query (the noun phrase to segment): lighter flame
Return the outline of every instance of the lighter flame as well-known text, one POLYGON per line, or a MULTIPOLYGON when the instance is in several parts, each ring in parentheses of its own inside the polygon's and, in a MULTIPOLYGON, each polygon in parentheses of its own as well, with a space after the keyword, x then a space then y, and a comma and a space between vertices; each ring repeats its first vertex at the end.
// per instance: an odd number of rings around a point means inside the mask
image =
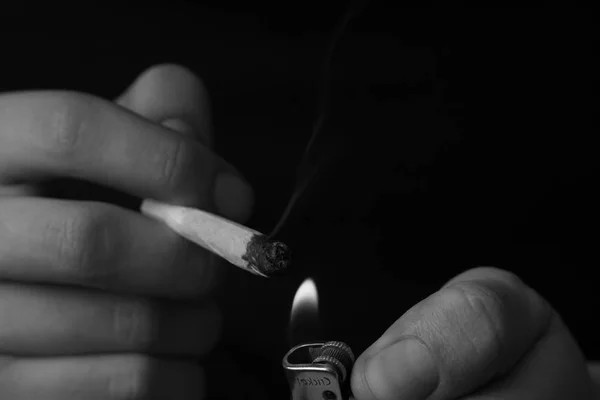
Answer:
POLYGON ((315 283, 312 278, 307 278, 300 286, 297 291, 293 300, 291 315, 291 320, 302 311, 303 312, 307 311, 318 312, 318 296, 317 289, 315 283))

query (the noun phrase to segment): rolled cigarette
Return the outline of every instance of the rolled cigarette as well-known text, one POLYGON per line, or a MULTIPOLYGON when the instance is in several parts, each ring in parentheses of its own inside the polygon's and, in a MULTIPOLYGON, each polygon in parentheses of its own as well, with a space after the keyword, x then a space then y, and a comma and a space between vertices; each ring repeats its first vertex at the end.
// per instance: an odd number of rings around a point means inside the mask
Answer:
POLYGON ((271 240, 259 232, 205 211, 192 208, 161 203, 153 200, 145 199, 140 210, 145 214, 164 223, 181 236, 223 258, 232 264, 244 270, 263 277, 269 277, 288 268, 291 253, 288 247, 283 243, 271 240))

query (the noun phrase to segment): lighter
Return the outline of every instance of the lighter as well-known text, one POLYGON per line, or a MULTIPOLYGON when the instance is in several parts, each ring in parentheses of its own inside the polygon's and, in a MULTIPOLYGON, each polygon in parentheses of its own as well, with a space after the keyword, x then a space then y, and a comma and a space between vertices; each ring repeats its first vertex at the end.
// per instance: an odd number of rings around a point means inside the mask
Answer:
POLYGON ((355 358, 349 346, 341 342, 331 341, 324 342, 301 344, 292 348, 283 358, 283 365, 290 387, 292 400, 348 400, 350 393, 350 377, 355 358))

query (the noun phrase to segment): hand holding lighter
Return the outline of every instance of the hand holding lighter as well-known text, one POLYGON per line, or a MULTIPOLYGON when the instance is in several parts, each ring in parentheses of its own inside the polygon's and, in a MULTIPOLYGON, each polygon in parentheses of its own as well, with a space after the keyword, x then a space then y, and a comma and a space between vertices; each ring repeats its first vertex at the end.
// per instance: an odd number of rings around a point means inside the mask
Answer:
POLYGON ((350 395, 350 387, 349 383, 352 369, 355 359, 350 347, 344 343, 335 341, 323 342, 303 344, 294 347, 284 356, 283 367, 286 372, 291 391, 291 400, 348 400, 350 395))

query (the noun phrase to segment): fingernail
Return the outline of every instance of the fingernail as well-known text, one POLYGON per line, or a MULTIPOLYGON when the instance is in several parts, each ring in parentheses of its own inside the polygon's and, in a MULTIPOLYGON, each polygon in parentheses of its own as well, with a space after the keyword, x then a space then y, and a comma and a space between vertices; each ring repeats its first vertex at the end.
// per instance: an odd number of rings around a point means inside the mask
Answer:
POLYGON ((217 176, 215 186, 215 203, 220 214, 226 217, 243 223, 250 215, 253 203, 253 190, 243 179, 231 173, 224 172, 217 176))
POLYGON ((408 338, 395 343, 385 348, 373 356, 367 361, 365 377, 375 398, 383 400, 392 399, 405 400, 424 400, 436 389, 439 379, 439 374, 435 361, 430 352, 420 340, 408 338))

